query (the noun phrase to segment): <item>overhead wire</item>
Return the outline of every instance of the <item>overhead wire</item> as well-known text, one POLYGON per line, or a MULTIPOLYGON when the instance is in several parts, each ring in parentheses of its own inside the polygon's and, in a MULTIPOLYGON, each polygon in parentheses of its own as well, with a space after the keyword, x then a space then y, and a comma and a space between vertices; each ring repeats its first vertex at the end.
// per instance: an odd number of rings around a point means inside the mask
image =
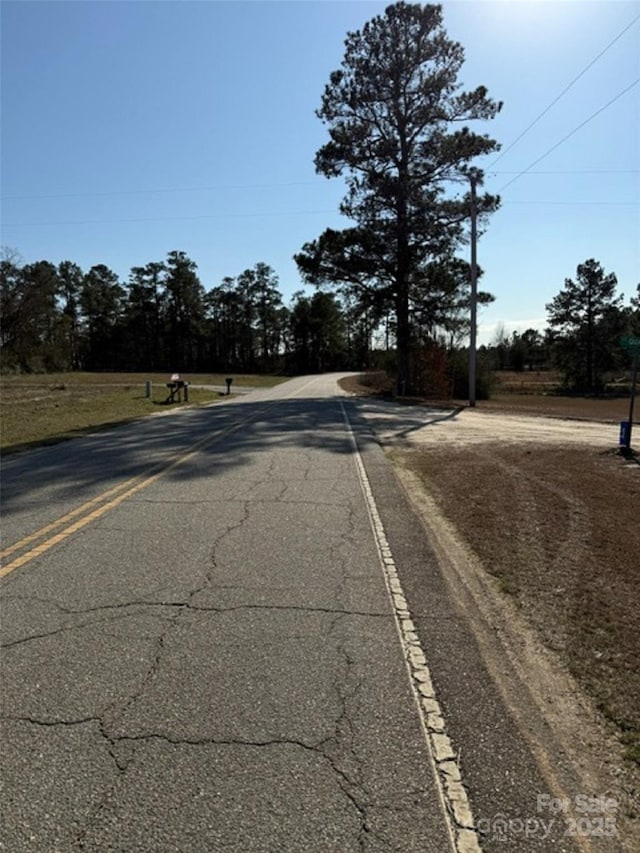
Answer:
POLYGON ((223 218, 241 218, 287 216, 326 215, 335 213, 335 210, 310 210, 306 211, 293 211, 242 213, 224 213, 177 216, 98 219, 89 219, 58 221, 48 221, 17 223, 3 223, 3 228, 12 227, 26 227, 72 225, 104 224, 136 223, 205 220, 223 218))
MULTIPOLYGON (((595 174, 640 174, 640 169, 576 169, 572 170, 538 170, 528 174, 543 175, 562 175, 595 174)), ((498 175, 516 175, 520 174, 520 170, 503 171, 491 170, 485 172, 485 174, 498 175)))
MULTIPOLYGON (((76 193, 53 193, 21 195, 6 195, 0 196, 0 201, 18 201, 75 198, 110 197, 124 195, 134 195, 200 192, 243 189, 267 189, 317 185, 316 181, 301 181, 295 182, 248 184, 205 185, 196 187, 151 188, 112 190, 108 191, 95 191, 76 193)), ((578 170, 565 170, 537 171, 532 174, 547 175, 554 174, 559 175, 582 174, 640 174, 640 169, 582 169, 578 170)), ((486 169, 485 175, 519 175, 520 171, 514 170, 509 171, 486 169)))
POLYGON ((67 198, 104 197, 119 195, 159 194, 170 193, 216 191, 231 189, 268 189, 276 187, 289 187, 313 185, 315 181, 301 181, 293 182, 226 185, 215 185, 191 187, 163 188, 128 189, 118 190, 49 194, 17 195, 1 195, 0 200, 37 200, 67 198))
MULTIPOLYGON (((292 211, 245 213, 225 213, 179 216, 171 216, 89 219, 3 223, 3 227, 10 228, 82 225, 126 224, 156 222, 189 221, 206 220, 224 218, 244 218, 263 217, 329 215, 336 210, 308 210, 306 211, 292 211)), ((635 207, 640 206, 640 201, 588 200, 575 201, 553 200, 519 200, 503 202, 503 206, 516 205, 571 206, 588 206, 593 207, 604 206, 635 207)))
POLYGON ((517 201, 509 201, 503 202, 503 205, 532 205, 555 206, 633 206, 637 207, 640 206, 640 201, 610 201, 606 200, 586 201, 541 200, 521 200, 517 201))
POLYGON ((518 136, 514 141, 495 158, 487 169, 488 171, 494 165, 514 147, 551 109, 573 86, 624 34, 640 20, 640 15, 638 15, 592 60, 578 74, 518 136))
POLYGON ((518 173, 497 192, 500 194, 522 176, 528 173, 531 169, 559 147, 581 129, 633 88, 640 83, 640 78, 638 78, 628 86, 586 119, 534 161, 527 167, 518 173))

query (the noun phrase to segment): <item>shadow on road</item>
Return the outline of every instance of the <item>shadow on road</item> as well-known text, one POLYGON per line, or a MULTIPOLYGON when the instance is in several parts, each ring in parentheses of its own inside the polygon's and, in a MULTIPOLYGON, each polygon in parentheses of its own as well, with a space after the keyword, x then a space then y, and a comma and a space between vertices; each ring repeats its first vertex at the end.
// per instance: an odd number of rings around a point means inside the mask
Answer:
POLYGON ((198 445, 203 445, 196 455, 166 472, 165 476, 180 480, 220 474, 230 467, 242 465, 272 444, 301 448, 320 447, 331 452, 350 454, 353 448, 347 436, 342 410, 337 399, 280 400, 269 402, 250 402, 185 410, 148 418, 66 441, 5 457, 2 466, 2 509, 4 514, 21 509, 33 502, 35 493, 46 491, 48 500, 83 500, 100 490, 130 477, 147 475, 170 464, 198 445))
POLYGON ((405 404, 393 401, 383 402, 361 402, 358 406, 358 410, 361 415, 366 416, 367 423, 374 432, 388 430, 391 424, 400 422, 403 426, 393 432, 396 438, 404 438, 416 431, 432 425, 452 420, 465 410, 467 406, 460 406, 453 408, 445 408, 432 406, 416 405, 410 408, 405 404))
POLYGON ((418 407, 414 409, 378 402, 373 404, 344 397, 324 398, 298 398, 263 402, 244 400, 239 404, 192 409, 145 419, 28 452, 8 456, 3 462, 2 510, 5 514, 20 510, 33 501, 34 493, 46 490, 48 501, 65 500, 81 501, 101 490, 130 477, 148 475, 166 467, 198 446, 198 452, 162 474, 177 481, 218 476, 230 468, 243 465, 269 447, 305 449, 319 448, 332 453, 350 455, 354 450, 347 431, 341 403, 346 407, 361 441, 375 441, 373 433, 379 429, 387 429, 400 418, 398 436, 402 437, 426 425, 455 417, 457 412, 418 407))

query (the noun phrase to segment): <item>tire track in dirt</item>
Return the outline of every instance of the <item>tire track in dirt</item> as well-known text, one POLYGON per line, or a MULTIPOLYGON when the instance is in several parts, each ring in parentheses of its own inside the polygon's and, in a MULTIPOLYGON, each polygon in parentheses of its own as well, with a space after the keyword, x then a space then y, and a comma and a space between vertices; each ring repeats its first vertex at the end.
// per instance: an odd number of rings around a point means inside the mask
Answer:
POLYGON ((504 476, 506 493, 510 495, 508 516, 502 520, 518 533, 510 539, 519 565, 518 580, 507 582, 507 586, 525 584, 529 591, 535 590, 535 595, 529 598, 536 611, 531 615, 541 628, 550 647, 558 651, 564 650, 570 640, 571 612, 575 606, 570 592, 581 587, 581 569, 588 557, 588 547, 591 537, 589 510, 585 502, 570 491, 551 484, 535 473, 524 470, 523 465, 510 462, 496 452, 495 445, 476 445, 474 451, 491 470, 500 472, 504 476), (556 586, 553 580, 560 576, 563 586, 556 586), (564 524, 564 536, 560 538, 557 531, 564 524), (550 623, 549 613, 554 613, 555 621, 550 623))
MULTIPOLYGON (((511 599, 504 596, 496 579, 488 574, 483 563, 457 528, 442 512, 434 495, 430 494, 421 478, 402 462, 402 454, 394 453, 398 476, 411 502, 422 520, 452 596, 468 617, 489 673, 531 751, 550 790, 560 800, 573 803, 577 795, 585 792, 595 795, 617 789, 616 781, 610 772, 611 757, 617 746, 610 734, 604 730, 593 708, 571 676, 555 655, 542 645, 536 633, 511 599)), ((622 850, 633 852, 633 830, 623 826, 624 815, 619 815, 620 835, 628 840, 575 838, 578 848, 585 853, 607 853, 622 850)), ((529 488, 523 485, 522 493, 527 495, 529 488)), ((508 474, 515 476, 513 468, 508 474)))

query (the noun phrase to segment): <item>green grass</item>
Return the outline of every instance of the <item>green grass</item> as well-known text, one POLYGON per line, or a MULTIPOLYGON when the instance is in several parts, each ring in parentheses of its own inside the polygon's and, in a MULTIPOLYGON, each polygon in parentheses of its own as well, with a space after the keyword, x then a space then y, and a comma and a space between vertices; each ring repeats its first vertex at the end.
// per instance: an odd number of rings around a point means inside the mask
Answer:
MULTIPOLYGON (((140 372, 136 373, 110 372, 66 372, 62 373, 22 374, 5 374, 0 377, 0 388, 3 392, 13 387, 49 387, 59 384, 66 384, 71 386, 86 385, 96 386, 107 385, 139 385, 143 387, 146 380, 159 384, 164 388, 171 376, 167 373, 140 372)), ((181 378, 193 384, 218 385, 225 386, 225 378, 229 376, 233 377, 233 384, 242 387, 272 387, 286 380, 288 377, 265 375, 230 373, 182 374, 181 378)))
MULTIPOLYGON (((0 446, 4 452, 58 442, 99 429, 123 423, 151 414, 185 406, 185 403, 166 404, 168 392, 166 384, 170 377, 165 374, 79 373, 57 373, 59 374, 20 375, 0 377, 0 415, 1 419, 0 446), (152 382, 152 397, 147 399, 145 393, 147 380, 152 382)), ((222 399, 220 392, 191 387, 195 385, 210 385, 225 386, 225 375, 208 374, 184 376, 190 383, 188 406, 209 405, 222 399)), ((272 387, 284 381, 283 377, 228 374, 233 376, 232 390, 236 387, 272 387)))

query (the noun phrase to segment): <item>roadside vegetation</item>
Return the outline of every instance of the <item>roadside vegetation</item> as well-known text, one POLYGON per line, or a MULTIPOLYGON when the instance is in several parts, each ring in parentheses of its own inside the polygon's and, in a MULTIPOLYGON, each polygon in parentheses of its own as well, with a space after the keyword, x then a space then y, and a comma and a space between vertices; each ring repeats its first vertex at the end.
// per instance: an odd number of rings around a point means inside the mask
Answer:
MULTIPOLYGON (((544 370, 526 371, 501 370, 489 372, 487 380, 492 390, 487 399, 478 399, 477 408, 484 411, 506 411, 515 413, 552 416, 564 418, 591 419, 616 423, 628 419, 630 392, 630 377, 622 372, 607 383, 607 392, 599 395, 568 393, 563 391, 563 374, 556 370, 544 370)), ((401 402, 467 406, 468 399, 461 395, 433 395, 404 398, 395 397, 395 384, 393 376, 383 371, 370 371, 342 381, 344 389, 401 402)), ((640 417, 640 405, 635 409, 634 424, 640 417)))
MULTIPOLYGON (((637 453, 627 460, 615 452, 616 423, 628 416, 628 396, 561 395, 562 372, 506 371, 495 376, 495 392, 491 400, 478 402, 478 410, 526 415, 598 420, 612 423, 612 447, 603 449, 540 443, 515 446, 494 441, 474 445, 412 447, 403 452, 395 447, 392 462, 407 466, 419 476, 424 487, 483 564, 487 572, 497 578, 502 592, 516 602, 546 647, 558 655, 616 733, 628 763, 640 768, 640 613, 636 591, 640 586, 640 457, 637 453)), ((393 381, 380 372, 341 380, 344 390, 360 395, 390 398, 393 381)), ((453 401, 414 398, 413 405, 451 405, 453 401)), ((634 446, 640 445, 640 412, 635 416, 634 446)))
MULTIPOLYGON (((188 402, 167 402, 169 391, 166 384, 171 377, 166 374, 152 374, 90 373, 88 372, 0 376, 0 416, 1 420, 0 445, 5 452, 59 442, 99 428, 104 428, 175 408, 207 405, 220 401, 226 393, 226 374, 197 374, 181 377, 189 382, 188 402), (151 382, 151 397, 146 396, 146 382, 151 382)), ((240 387, 271 387, 283 381, 283 377, 234 374, 231 390, 240 387)))

